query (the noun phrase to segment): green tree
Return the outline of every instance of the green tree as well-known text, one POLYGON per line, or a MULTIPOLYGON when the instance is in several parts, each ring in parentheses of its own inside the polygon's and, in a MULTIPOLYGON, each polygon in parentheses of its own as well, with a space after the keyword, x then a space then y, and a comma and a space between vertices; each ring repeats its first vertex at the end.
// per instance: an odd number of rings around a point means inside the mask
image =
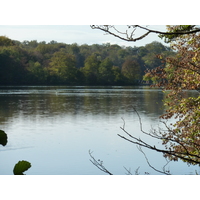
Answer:
POLYGON ((46 83, 48 74, 47 69, 47 68, 42 67, 42 66, 38 61, 34 62, 35 61, 29 61, 29 67, 28 65, 27 69, 29 72, 29 83, 32 84, 42 84, 46 83))
POLYGON ((69 53, 75 56, 76 60, 76 68, 80 68, 84 66, 84 58, 80 52, 80 48, 79 48, 78 44, 74 43, 71 45, 70 44, 69 53))
POLYGON ((134 84, 140 80, 141 76, 141 71, 140 66, 136 58, 132 57, 128 57, 123 64, 122 69, 122 73, 125 78, 126 78, 128 83, 130 84, 134 84))
POLYGON ((14 44, 14 42, 12 40, 5 36, 0 36, 0 46, 13 46, 14 44))
POLYGON ((26 61, 27 63, 26 56, 26 52, 16 46, 2 46, 4 47, 0 47, 0 84, 3 85, 19 84, 23 84, 25 82, 26 66, 26 61))
POLYGON ((54 44, 47 44, 39 43, 39 44, 36 48, 35 50, 40 52, 40 53, 44 55, 46 54, 49 55, 47 54, 52 54, 57 51, 58 51, 58 46, 54 44))
POLYGON ((94 85, 98 84, 99 67, 101 62, 99 60, 97 55, 96 54, 92 54, 92 55, 87 57, 85 61, 84 67, 81 70, 83 73, 85 77, 86 84, 93 85, 94 83, 94 85))
POLYGON ((162 65, 162 61, 157 57, 158 54, 162 54, 163 57, 166 57, 170 55, 174 55, 174 53, 170 48, 165 46, 162 44, 158 42, 155 41, 146 45, 145 46, 141 51, 140 49, 140 55, 142 55, 142 59, 144 62, 145 67, 148 69, 152 69, 158 67, 162 65))
POLYGON ((38 44, 37 40, 27 41, 26 39, 23 43, 22 41, 22 46, 27 49, 34 48, 35 48, 39 45, 38 44))
POLYGON ((113 66, 112 69, 113 77, 114 75, 113 85, 124 85, 124 78, 121 72, 121 69, 117 66, 113 66))
MULTIPOLYGON (((14 41, 1 35, 0 42, 0 54, 1 52, 0 61, 0 65, 1 75, 0 84, 51 84, 58 83, 63 84, 69 82, 68 78, 64 77, 65 72, 65 67, 58 69, 55 63, 56 58, 55 53, 60 52, 57 54, 73 55, 75 59, 75 67, 72 71, 77 75, 70 82, 74 84, 85 84, 89 85, 108 84, 131 84, 129 82, 125 82, 126 77, 121 72, 121 70, 123 65, 129 56, 135 57, 140 67, 141 74, 143 75, 146 68, 145 67, 144 60, 151 69, 157 66, 156 62, 160 61, 159 59, 155 60, 145 46, 142 54, 141 48, 137 47, 121 47, 118 45, 113 45, 109 43, 101 45, 99 44, 87 45, 85 44, 80 46, 76 43, 70 44, 59 43, 53 40, 49 43, 43 42, 37 42, 37 40, 18 42, 20 41, 14 41), (112 62, 112 68, 108 63, 104 63, 107 58, 112 62), (56 70, 60 71, 60 75, 56 71, 56 70), (108 67, 103 66, 108 64, 108 67)), ((146 46, 153 51, 159 44, 155 45, 150 45, 146 46)), ((169 49, 161 53, 169 53, 169 49)), ((61 61, 65 60, 61 55, 61 61)))
POLYGON ((50 60, 50 64, 49 71, 52 76, 55 76, 58 82, 64 84, 73 84, 76 82, 77 68, 75 67, 76 63, 75 56, 70 54, 67 54, 63 52, 59 51, 54 53, 52 58, 50 60))
POLYGON ((113 84, 114 80, 114 75, 112 70, 113 64, 110 60, 111 59, 107 58, 103 60, 100 65, 98 70, 99 74, 99 80, 101 84, 105 85, 109 85, 113 84))

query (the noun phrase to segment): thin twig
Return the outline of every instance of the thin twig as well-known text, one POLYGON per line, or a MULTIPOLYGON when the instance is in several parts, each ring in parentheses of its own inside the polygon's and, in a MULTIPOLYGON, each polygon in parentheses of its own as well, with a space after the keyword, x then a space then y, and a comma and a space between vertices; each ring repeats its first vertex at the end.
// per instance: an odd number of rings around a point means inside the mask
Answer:
POLYGON ((128 170, 125 166, 124 168, 127 172, 126 176, 127 175, 132 175, 131 170, 131 169, 128 170))
POLYGON ((138 150, 142 152, 149 166, 154 170, 160 173, 167 175, 172 175, 168 173, 169 172, 161 171, 152 166, 149 161, 147 157, 146 156, 146 155, 142 150, 140 146, 139 145, 138 150))
POLYGON ((89 154, 92 159, 93 160, 90 159, 91 162, 99 169, 105 173, 109 174, 110 175, 114 175, 109 171, 103 166, 103 162, 99 160, 97 161, 92 155, 93 151, 92 153, 89 149, 89 154))

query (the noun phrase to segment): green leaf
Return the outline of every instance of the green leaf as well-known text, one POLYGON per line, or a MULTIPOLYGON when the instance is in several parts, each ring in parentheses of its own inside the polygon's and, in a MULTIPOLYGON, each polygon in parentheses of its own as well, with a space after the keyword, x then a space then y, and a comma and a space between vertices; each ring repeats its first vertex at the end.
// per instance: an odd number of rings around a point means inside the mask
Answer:
POLYGON ((21 160, 23 161, 19 161, 15 166, 13 170, 14 175, 24 175, 23 172, 27 170, 31 167, 31 163, 30 163, 27 161, 21 160))
POLYGON ((7 135, 4 131, 0 130, 0 144, 4 146, 7 144, 7 135))

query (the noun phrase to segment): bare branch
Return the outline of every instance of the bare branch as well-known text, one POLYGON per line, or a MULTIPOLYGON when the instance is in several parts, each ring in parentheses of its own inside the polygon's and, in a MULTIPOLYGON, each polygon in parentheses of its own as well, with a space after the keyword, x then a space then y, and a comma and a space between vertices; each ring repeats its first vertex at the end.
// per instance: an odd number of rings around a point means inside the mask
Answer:
POLYGON ((98 29, 102 31, 103 31, 108 34, 113 35, 113 36, 125 41, 131 41, 136 42, 134 41, 140 40, 147 36, 150 32, 151 31, 149 31, 137 38, 133 38, 133 34, 135 30, 135 29, 131 32, 130 36, 128 36, 128 32, 126 30, 126 33, 123 33, 118 30, 113 26, 106 25, 100 26, 102 25, 98 26, 100 25, 91 25, 91 28, 94 29, 98 29), (113 28, 117 33, 117 34, 111 31, 110 32, 110 28, 113 28), (127 37, 123 37, 119 35, 119 33, 121 34, 125 34, 126 36, 127 37))
POLYGON ((135 42, 144 38, 151 33, 159 34, 164 35, 181 35, 190 34, 198 32, 200 32, 200 28, 197 28, 193 30, 187 31, 168 32, 166 32, 150 29, 146 27, 139 25, 127 25, 129 30, 130 28, 134 29, 128 35, 128 30, 127 30, 124 32, 119 31, 114 25, 91 25, 90 27, 93 29, 98 29, 106 33, 125 41, 131 42, 135 42), (140 30, 145 30, 146 32, 140 36, 134 38, 134 33, 137 28, 142 29, 140 30), (124 37, 120 35, 125 35, 124 37), (114 31, 111 30, 113 29, 114 31))
MULTIPOLYGON (((135 137, 125 130, 125 122, 123 119, 124 123, 123 127, 119 127, 132 139, 129 139, 119 134, 117 135, 120 137, 125 140, 137 145, 141 147, 143 147, 159 152, 163 153, 164 155, 168 155, 175 156, 175 157, 186 161, 195 163, 200 165, 200 161, 198 161, 200 158, 200 156, 192 153, 188 151, 184 144, 188 144, 183 141, 182 142, 177 139, 170 138, 166 137, 158 137, 154 130, 154 134, 146 133, 148 132, 143 131, 142 126, 142 124, 140 116, 136 109, 133 110, 137 113, 140 123, 141 131, 145 134, 159 140, 164 141, 162 140, 167 140, 172 142, 177 143, 182 146, 185 150, 185 152, 173 151, 172 151, 170 147, 168 150, 157 148, 154 144, 154 146, 147 143, 139 138, 135 137)), ((168 131, 170 130, 171 131, 169 128, 168 131)), ((166 126, 168 129, 167 125, 166 126)))
POLYGON ((135 175, 139 175, 139 168, 141 167, 138 167, 135 171, 135 175))
MULTIPOLYGON (((142 152, 149 166, 154 170, 160 173, 167 175, 172 175, 166 171, 161 171, 152 166, 149 161, 147 157, 146 156, 146 155, 142 150, 140 146, 137 146, 139 151, 142 152)), ((165 167, 167 165, 163 166, 165 167)), ((167 162, 167 164, 168 164, 168 163, 167 162)), ((163 168, 163 169, 164 169, 164 168, 163 168)))
POLYGON ((127 172, 126 176, 127 175, 132 175, 131 170, 131 169, 128 170, 125 166, 124 168, 127 172))
POLYGON ((125 129, 125 121, 122 117, 121 119, 123 120, 123 128, 121 129, 125 129))
POLYGON ((103 161, 98 160, 98 162, 92 155, 92 153, 89 149, 89 154, 92 159, 93 160, 90 159, 91 162, 99 169, 105 173, 109 174, 110 175, 114 175, 106 169, 103 165, 103 161))
POLYGON ((167 172, 168 174, 170 171, 165 169, 165 168, 170 162, 170 160, 167 161, 167 159, 166 160, 167 162, 166 163, 163 167, 163 171, 167 172))
POLYGON ((200 159, 200 157, 198 155, 186 152, 187 153, 183 152, 182 152, 167 150, 157 148, 154 144, 154 146, 150 145, 142 140, 132 136, 133 135, 131 135, 126 131, 121 128, 124 132, 128 134, 131 138, 135 139, 135 141, 133 140, 131 140, 123 136, 118 134, 118 136, 125 140, 126 140, 132 143, 149 149, 166 154, 174 156, 177 158, 179 158, 186 161, 196 163, 194 164, 199 164, 200 166, 200 162, 197 160, 193 159, 193 157, 199 159, 200 159), (189 158, 188 158, 184 156, 189 156, 189 158))

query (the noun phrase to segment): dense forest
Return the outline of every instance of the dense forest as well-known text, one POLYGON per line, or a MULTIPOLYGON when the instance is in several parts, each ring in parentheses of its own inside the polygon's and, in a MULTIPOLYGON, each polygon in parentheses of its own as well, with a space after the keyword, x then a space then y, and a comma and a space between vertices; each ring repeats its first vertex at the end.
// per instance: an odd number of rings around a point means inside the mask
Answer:
POLYGON ((142 83, 144 74, 146 69, 153 69, 161 65, 161 60, 157 58, 156 54, 162 54, 163 57, 171 56, 175 54, 169 47, 165 46, 161 43, 155 41, 140 47, 128 47, 108 44, 95 44, 91 45, 83 44, 84 45, 59 43, 53 40, 48 43, 44 42, 37 42, 36 40, 19 42, 19 41, 12 40, 4 36, 0 36, 0 85, 136 85, 142 83))

